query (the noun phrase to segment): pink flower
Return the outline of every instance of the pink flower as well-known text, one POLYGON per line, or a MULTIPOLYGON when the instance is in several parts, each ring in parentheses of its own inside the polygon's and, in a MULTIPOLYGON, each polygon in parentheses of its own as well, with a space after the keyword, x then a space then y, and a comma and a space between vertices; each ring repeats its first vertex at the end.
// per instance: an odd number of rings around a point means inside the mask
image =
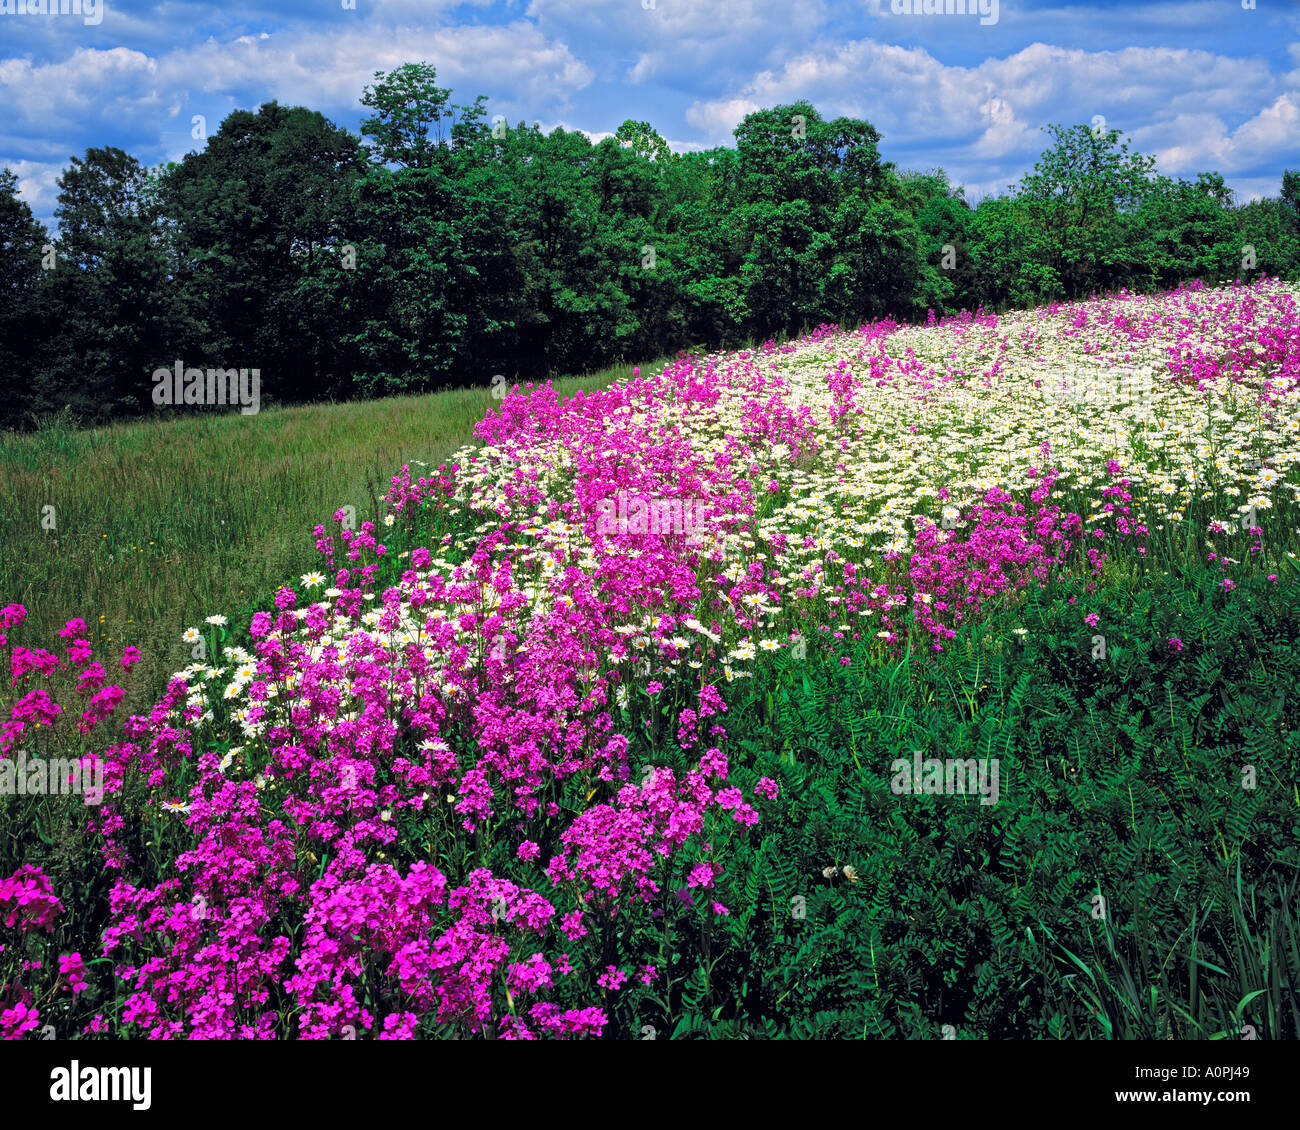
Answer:
POLYGON ((692 888, 697 886, 706 887, 712 887, 714 882, 714 868, 711 863, 703 862, 696 865, 689 874, 687 880, 687 887, 692 888))
POLYGON ((540 854, 540 846, 531 841, 524 841, 519 846, 517 850, 517 858, 523 861, 530 861, 536 859, 540 854))
POLYGON ((1085 623, 1091 626, 1096 626, 1099 622, 1100 618, 1098 614, 1093 613, 1087 615, 1084 617, 1085 623))
POLYGON ((79 952, 68 955, 63 955, 58 958, 60 974, 67 978, 68 986, 74 995, 84 990, 88 986, 84 975, 86 966, 79 952))
POLYGON ((629 977, 614 965, 608 965, 606 973, 601 974, 597 979, 598 985, 611 991, 617 991, 629 977))
POLYGON ((775 781, 766 777, 761 777, 755 787, 754 793, 769 800, 774 800, 778 795, 779 787, 775 781))
POLYGON ((415 1040, 415 1032, 418 1022, 418 1017, 410 1011, 403 1011, 390 1014, 384 1017, 382 1031, 376 1039, 383 1040, 415 1040))
POLYGON ((1170 651, 1179 652, 1183 649, 1183 642, 1177 637, 1170 637, 1167 645, 1170 651))
POLYGON ((25 1033, 37 1027, 39 1020, 39 1013, 37 1009, 21 1002, 0 1013, 0 1039, 11 1040, 21 1039, 25 1033))
POLYGON ((96 661, 88 665, 78 676, 78 690, 83 691, 101 686, 105 681, 106 673, 102 664, 96 661))
POLYGON ((586 935, 588 931, 582 923, 582 910, 575 910, 561 918, 561 931, 571 940, 576 940, 586 935))
POLYGON ((50 881, 41 868, 33 865, 24 865, 9 878, 0 881, 0 913, 4 913, 3 924, 9 928, 17 927, 21 933, 33 927, 51 930, 54 919, 64 911, 61 903, 53 894, 50 881))
POLYGON ((510 965, 507 970, 507 978, 512 990, 517 993, 537 993, 552 986, 552 968, 544 959, 540 953, 534 953, 524 962, 510 965))

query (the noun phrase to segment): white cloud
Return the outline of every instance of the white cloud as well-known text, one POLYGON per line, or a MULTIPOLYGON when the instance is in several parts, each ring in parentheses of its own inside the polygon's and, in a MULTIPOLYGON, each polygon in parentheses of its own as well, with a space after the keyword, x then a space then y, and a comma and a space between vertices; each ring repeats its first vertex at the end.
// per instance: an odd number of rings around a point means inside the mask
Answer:
POLYGON ((685 115, 687 123, 706 132, 715 144, 723 144, 730 141, 733 130, 747 115, 761 108, 760 103, 749 99, 731 99, 696 103, 688 108, 685 115))
POLYGON ((522 111, 529 117, 566 108, 573 94, 590 83, 593 73, 563 45, 548 40, 533 26, 518 22, 502 27, 472 26, 442 29, 382 28, 369 23, 358 28, 319 29, 301 35, 287 32, 242 36, 232 42, 208 41, 155 56, 126 48, 80 49, 59 62, 36 64, 23 58, 0 61, 0 95, 11 114, 11 129, 79 136, 97 122, 153 134, 183 111, 208 114, 210 132, 234 105, 252 106, 275 98, 283 104, 304 104, 328 113, 352 110, 376 71, 385 71, 418 58, 435 64, 440 84, 453 87, 456 101, 467 104, 481 91, 470 88, 484 72, 493 76, 493 106, 522 111))
POLYGON ((1157 153, 1161 170, 1172 174, 1186 169, 1255 172, 1259 164, 1300 150, 1300 96, 1280 90, 1280 81, 1260 58, 1238 59, 1203 51, 1153 47, 1091 52, 1035 43, 1004 58, 989 58, 970 66, 945 64, 925 50, 865 40, 818 45, 791 57, 778 67, 763 69, 724 97, 697 100, 686 112, 687 121, 719 143, 728 143, 731 129, 752 109, 808 99, 826 116, 863 116, 882 132, 887 157, 906 165, 943 166, 975 191, 978 185, 1001 190, 1030 166, 1050 141, 1041 128, 1049 123, 1089 123, 1099 113, 1140 151, 1157 153), (1265 108, 1235 127, 1228 124, 1251 106, 1265 108))
POLYGON ((655 0, 653 9, 635 0, 531 0, 526 13, 545 32, 577 37, 589 43, 594 41, 610 59, 633 59, 632 65, 610 76, 621 82, 711 84, 737 79, 756 61, 773 59, 795 46, 807 44, 826 27, 833 8, 826 0, 788 0, 777 5, 769 0, 655 0))
POLYGON ((57 180, 64 170, 61 162, 39 162, 24 160, 0 162, 18 175, 18 192, 38 218, 52 214, 57 204, 58 187, 57 180))

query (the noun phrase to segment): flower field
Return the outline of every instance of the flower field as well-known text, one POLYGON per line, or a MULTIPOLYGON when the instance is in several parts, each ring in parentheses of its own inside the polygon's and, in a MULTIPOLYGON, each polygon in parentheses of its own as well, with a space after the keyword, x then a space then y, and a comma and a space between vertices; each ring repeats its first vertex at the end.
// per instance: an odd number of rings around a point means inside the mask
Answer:
POLYGON ((384 523, 314 530, 321 563, 251 615, 215 612, 185 636, 193 658, 146 717, 113 715, 139 653, 96 659, 77 619, 58 642, 24 638, 21 605, 0 612, 0 644, 16 698, 1 728, 0 1027, 5 1037, 260 1039, 907 1037, 1000 1038, 1215 1037, 1250 1024, 1262 1038, 1299 1037, 1300 715, 1300 312, 1296 288, 1268 280, 902 326, 886 321, 727 354, 683 354, 661 371, 562 401, 549 386, 513 389, 477 427, 478 442, 438 469, 409 462, 392 478, 384 523), (102 798, 57 795, 48 761, 79 757, 86 781, 102 747, 102 798), (992 763, 996 792, 978 800, 953 787, 952 760, 992 763), (914 759, 949 766, 914 789, 899 787, 914 759))

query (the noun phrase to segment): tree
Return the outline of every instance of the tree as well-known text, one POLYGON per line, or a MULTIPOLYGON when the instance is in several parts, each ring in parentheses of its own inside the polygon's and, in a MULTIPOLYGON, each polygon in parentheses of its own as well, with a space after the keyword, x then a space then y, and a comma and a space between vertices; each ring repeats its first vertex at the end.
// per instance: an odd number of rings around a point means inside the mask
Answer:
POLYGON ((923 291, 918 252, 919 232, 898 195, 892 165, 879 159, 879 134, 868 122, 846 118, 824 121, 810 103, 801 102, 749 114, 735 130, 738 172, 732 208, 747 242, 740 274, 751 330, 764 338, 828 320, 853 320, 881 313, 913 312, 923 291))
POLYGON ((42 266, 43 250, 49 239, 45 229, 34 217, 29 206, 18 194, 18 177, 9 168, 0 170, 0 423, 11 425, 18 423, 23 410, 44 407, 34 402, 33 391, 40 383, 46 360, 41 346, 47 337, 47 304, 41 300, 44 292, 42 266))
POLYGON ((294 400, 339 392, 338 377, 328 378, 340 334, 339 311, 299 291, 299 281, 319 268, 321 256, 339 258, 352 237, 343 217, 351 183, 366 170, 361 140, 314 111, 270 102, 254 111, 234 111, 200 153, 191 153, 164 177, 164 211, 174 227, 181 286, 202 327, 187 345, 206 364, 259 369, 266 399, 294 400))
POLYGON ((1284 170, 1281 191, 1281 203, 1297 228, 1300 228, 1300 170, 1284 170))
POLYGON ((629 145, 633 154, 642 160, 667 163, 674 159, 674 155, 663 138, 646 121, 634 121, 629 119, 624 121, 613 136, 618 143, 629 145))
POLYGON ((1209 284, 1237 277, 1236 260, 1240 258, 1231 206, 1232 194, 1219 174, 1201 173, 1195 182, 1172 182, 1165 177, 1156 178, 1152 194, 1126 222, 1125 233, 1136 249, 1140 265, 1133 282, 1144 288, 1172 287, 1187 279, 1198 278, 1209 284))
POLYGON ((485 122, 485 96, 479 96, 470 108, 450 104, 451 90, 437 86, 436 68, 424 62, 405 64, 387 73, 375 72, 376 83, 364 89, 360 103, 376 111, 361 121, 361 134, 370 139, 372 156, 378 163, 415 169, 428 168, 436 161, 446 159, 451 148, 471 145, 489 130, 485 122))
POLYGON ((1019 185, 1019 198, 1030 221, 1030 254, 1059 278, 1066 298, 1073 299, 1110 288, 1135 271, 1133 249, 1124 242, 1119 216, 1137 210, 1151 193, 1155 158, 1130 153, 1127 143, 1120 144, 1121 131, 1055 125, 1047 126, 1055 142, 1019 185))
POLYGON ((45 397, 96 417, 138 413, 149 403, 151 371, 172 361, 166 354, 178 320, 167 260, 159 236, 158 177, 120 148, 88 148, 84 159, 72 158, 71 165, 61 176, 55 217, 59 227, 55 270, 50 272, 50 286, 62 315, 59 335, 51 344, 51 363, 44 377, 45 397))

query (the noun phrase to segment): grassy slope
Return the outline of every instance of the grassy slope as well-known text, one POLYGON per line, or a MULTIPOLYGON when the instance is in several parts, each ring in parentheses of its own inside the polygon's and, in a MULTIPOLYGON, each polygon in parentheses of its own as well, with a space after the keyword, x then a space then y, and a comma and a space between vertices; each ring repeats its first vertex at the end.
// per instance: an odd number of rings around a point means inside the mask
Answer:
MULTIPOLYGON (((473 438, 473 428, 496 404, 489 389, 482 388, 354 403, 268 409, 252 417, 231 413, 126 423, 88 431, 51 427, 32 434, 0 433, 0 545, 0 601, 25 604, 30 617, 14 641, 49 648, 59 644, 55 633, 72 616, 86 619, 97 656, 110 663, 127 643, 140 647, 145 656, 136 693, 125 704, 135 712, 162 691, 168 674, 191 661, 180 634, 210 614, 246 607, 320 563, 311 531, 344 505, 355 506, 357 524, 376 517, 375 508, 401 464, 419 459, 436 467, 473 438), (45 506, 53 506, 53 530, 42 527, 45 506)), ((555 381, 563 396, 631 378, 631 366, 617 366, 588 376, 555 381)))

